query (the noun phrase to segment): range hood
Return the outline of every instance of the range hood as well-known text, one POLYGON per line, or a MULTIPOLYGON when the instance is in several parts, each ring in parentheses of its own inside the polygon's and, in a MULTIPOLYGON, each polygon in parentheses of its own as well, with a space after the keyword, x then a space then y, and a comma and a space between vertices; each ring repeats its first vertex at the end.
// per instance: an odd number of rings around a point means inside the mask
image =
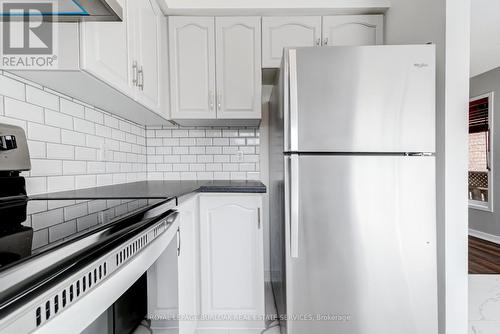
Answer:
MULTIPOLYGON (((71 22, 88 21, 123 21, 123 10, 118 0, 59 0, 29 1, 22 1, 22 6, 33 4, 34 8, 42 8, 39 12, 46 18, 53 21, 71 22), (44 7, 40 4, 49 4, 49 7, 44 7), (40 5, 43 7, 36 7, 40 5)), ((17 1, 7 0, 0 0, 0 10, 2 18, 16 16, 27 16, 26 12, 20 15, 12 12, 16 10, 15 5, 17 1), (10 8, 15 7, 10 12, 6 12, 6 4, 10 8)))

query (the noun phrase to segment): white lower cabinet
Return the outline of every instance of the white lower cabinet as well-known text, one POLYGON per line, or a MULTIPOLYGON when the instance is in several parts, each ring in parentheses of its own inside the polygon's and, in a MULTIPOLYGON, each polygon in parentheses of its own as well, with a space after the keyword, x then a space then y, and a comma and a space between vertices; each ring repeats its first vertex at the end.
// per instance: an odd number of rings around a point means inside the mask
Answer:
POLYGON ((260 194, 197 194, 181 200, 179 207, 179 232, 177 242, 173 242, 148 272, 148 282, 149 316, 152 320, 152 327, 155 333, 205 334, 212 333, 260 333, 264 328, 264 267, 263 254, 262 199, 260 194))
POLYGON ((200 199, 200 240, 201 262, 201 315, 210 319, 229 319, 218 321, 200 322, 199 327, 233 328, 260 329, 264 328, 264 321, 254 321, 264 315, 264 279, 263 246, 263 229, 261 225, 261 196, 244 194, 201 194, 200 199), (245 320, 233 321, 239 317, 245 320))

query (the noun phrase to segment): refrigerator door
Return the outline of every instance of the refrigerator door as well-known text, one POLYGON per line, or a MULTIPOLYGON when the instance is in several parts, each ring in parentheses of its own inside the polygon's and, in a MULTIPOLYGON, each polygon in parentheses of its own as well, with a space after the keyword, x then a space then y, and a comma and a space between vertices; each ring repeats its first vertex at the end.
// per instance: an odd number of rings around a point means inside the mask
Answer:
POLYGON ((353 334, 437 334, 436 212, 435 207, 435 161, 434 157, 304 155, 288 157, 289 173, 289 187, 287 191, 289 220, 285 226, 287 313, 290 320, 283 324, 287 334, 319 334, 330 333, 353 334), (298 215, 295 223, 293 215, 298 215))
POLYGON ((431 45, 407 45, 405 46, 372 46, 305 48, 288 49, 285 53, 289 70, 289 91, 283 90, 284 97, 289 94, 289 151, 308 152, 435 152, 435 47, 431 45))

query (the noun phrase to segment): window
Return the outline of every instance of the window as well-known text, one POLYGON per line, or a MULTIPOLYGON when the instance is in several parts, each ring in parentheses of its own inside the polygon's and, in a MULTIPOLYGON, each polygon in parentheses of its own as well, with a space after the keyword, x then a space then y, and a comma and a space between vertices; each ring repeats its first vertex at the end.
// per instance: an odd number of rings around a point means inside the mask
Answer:
POLYGON ((469 207, 471 208, 489 211, 493 211, 492 201, 493 199, 493 161, 492 157, 493 131, 493 93, 489 93, 471 99, 469 105, 469 174, 468 172, 469 207))

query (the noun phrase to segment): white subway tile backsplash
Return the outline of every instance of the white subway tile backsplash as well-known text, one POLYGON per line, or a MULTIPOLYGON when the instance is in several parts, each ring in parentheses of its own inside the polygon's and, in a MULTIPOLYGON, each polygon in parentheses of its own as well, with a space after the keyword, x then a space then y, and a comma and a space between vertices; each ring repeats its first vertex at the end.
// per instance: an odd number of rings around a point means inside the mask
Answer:
POLYGON ((25 100, 25 85, 21 82, 8 77, 3 75, 0 75, 0 94, 20 100, 25 100))
POLYGON ((56 176, 52 177, 48 177, 47 182, 47 190, 48 192, 52 192, 65 191, 75 189, 75 177, 73 176, 56 176))
MULTIPOLYGON (((31 172, 25 172, 29 194, 80 188, 149 179, 179 180, 184 179, 257 179, 259 175, 259 130, 251 128, 221 128, 201 127, 153 126, 145 128, 82 102, 10 74, 0 72, 0 122, 22 126, 27 131, 33 167, 31 172)), ((58 226, 61 230, 53 229, 50 238, 57 238, 63 234, 64 228, 58 226)), ((37 232, 40 240, 50 237, 37 232)), ((86 225, 80 221, 80 226, 86 225)))
POLYGON ((45 193, 47 188, 47 180, 46 176, 40 177, 36 177, 30 176, 32 177, 26 178, 26 187, 29 193, 32 194, 38 194, 45 193))
POLYGON ((228 146, 229 144, 229 139, 227 138, 214 138, 213 141, 213 145, 216 146, 228 146))
POLYGON ((98 124, 96 124, 96 135, 107 138, 110 138, 112 135, 112 130, 110 127, 98 124))
POLYGON ((50 125, 56 127, 72 130, 73 128, 73 121, 72 117, 59 112, 54 111, 46 109, 45 112, 45 124, 50 125))
POLYGON ((77 189, 93 187, 97 186, 97 176, 95 175, 79 175, 75 177, 75 186, 77 189))
POLYGON ((47 146, 47 158, 49 159, 70 160, 74 160, 75 156, 75 152, 74 154, 75 149, 73 146, 67 145, 48 143, 47 146))
POLYGON ((37 88, 28 85, 26 88, 26 101, 31 104, 54 110, 59 110, 59 96, 49 93, 37 88))
POLYGON ((97 110, 86 107, 85 110, 85 119, 97 124, 103 124, 104 122, 104 114, 101 112, 97 111, 97 110))
POLYGON ((74 121, 74 127, 75 131, 82 132, 88 134, 95 134, 95 123, 93 123, 89 121, 77 118, 75 118, 74 121))
POLYGON ((179 143, 180 146, 191 146, 196 145, 196 138, 180 138, 179 143))
POLYGON ((60 101, 60 110, 61 112, 69 115, 75 117, 84 118, 84 106, 81 105, 69 100, 61 98, 60 101))
POLYGON ((46 158, 46 143, 44 142, 34 141, 28 140, 28 147, 31 159, 32 158, 46 158))
POLYGON ((85 146, 86 141, 85 134, 73 131, 65 130, 61 130, 61 142, 64 144, 79 146, 85 146))
POLYGON ((84 160, 91 161, 96 160, 97 154, 96 155, 96 150, 92 148, 80 147, 76 147, 75 150, 75 159, 78 160, 84 160))
POLYGON ((62 161, 58 160, 35 159, 31 159, 31 169, 30 176, 36 177, 37 176, 45 176, 62 175, 62 161))
POLYGON ((223 130, 223 137, 238 137, 238 130, 223 130))
POLYGON ((197 156, 195 155, 182 155, 181 158, 181 163, 195 163, 197 160, 197 156))
POLYGON ((220 130, 206 130, 206 137, 221 137, 222 135, 222 131, 220 130))
POLYGON ((109 115, 104 115, 104 125, 108 127, 114 128, 115 129, 119 129, 119 120, 115 117, 113 117, 109 115))
POLYGON ((71 175, 86 174, 87 170, 87 166, 85 161, 63 161, 63 174, 67 175, 71 175))
POLYGON ((27 135, 28 139, 48 142, 52 142, 59 143, 61 140, 61 130, 58 128, 29 122, 27 128, 27 135))
POLYGON ((4 100, 5 108, 4 112, 5 116, 26 120, 39 123, 43 123, 44 119, 44 112, 42 107, 34 105, 21 101, 5 97, 4 100))
POLYGON ((93 161, 87 163, 87 172, 91 174, 95 174, 104 173, 106 172, 106 163, 104 162, 97 162, 93 161))
POLYGON ((172 154, 177 155, 189 154, 189 147, 173 147, 172 152, 172 154))
POLYGON ((86 146, 89 147, 99 149, 103 147, 105 142, 104 138, 92 135, 86 135, 86 146))

